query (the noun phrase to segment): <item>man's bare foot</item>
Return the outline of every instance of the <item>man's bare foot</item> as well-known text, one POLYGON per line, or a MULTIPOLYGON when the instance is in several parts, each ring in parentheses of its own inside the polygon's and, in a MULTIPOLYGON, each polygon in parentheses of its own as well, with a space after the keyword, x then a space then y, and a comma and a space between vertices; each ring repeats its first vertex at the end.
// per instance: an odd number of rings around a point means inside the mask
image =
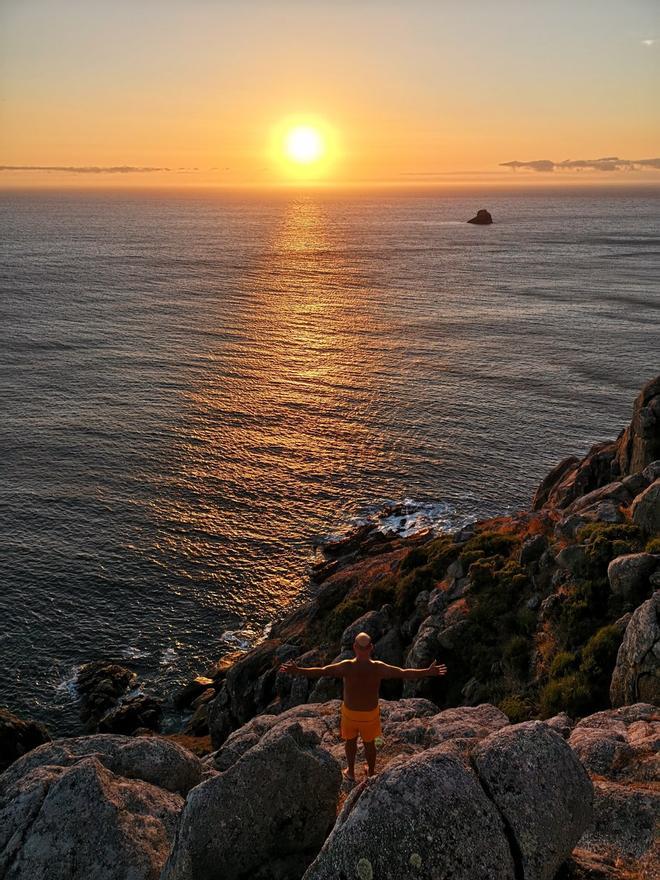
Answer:
POLYGON ((375 769, 374 772, 370 772, 369 767, 369 765, 365 763, 363 766, 365 777, 370 777, 375 775, 375 769))
POLYGON ((343 776, 345 780, 351 782, 355 782, 355 776, 349 773, 348 768, 346 768, 341 772, 343 772, 343 776))

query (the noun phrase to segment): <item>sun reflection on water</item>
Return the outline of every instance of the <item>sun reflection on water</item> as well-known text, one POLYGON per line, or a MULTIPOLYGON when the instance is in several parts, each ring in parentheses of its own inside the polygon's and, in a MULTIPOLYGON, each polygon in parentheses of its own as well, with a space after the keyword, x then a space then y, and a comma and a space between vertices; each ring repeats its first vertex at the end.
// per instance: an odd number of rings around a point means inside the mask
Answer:
POLYGON ((249 604, 266 620, 300 593, 305 568, 291 568, 292 550, 311 549, 310 522, 322 533, 341 516, 341 506, 358 467, 378 469, 376 387, 382 356, 372 341, 380 329, 373 313, 369 281, 349 257, 350 245, 341 226, 311 197, 290 202, 274 223, 257 259, 242 278, 234 319, 241 332, 227 332, 219 326, 202 384, 188 395, 186 431, 177 439, 177 492, 167 492, 158 515, 168 523, 162 554, 181 561, 180 576, 171 586, 179 594, 194 591, 197 601, 237 612, 249 604), (253 556, 256 545, 268 562, 255 570, 253 556), (192 565, 202 580, 183 577, 192 565))

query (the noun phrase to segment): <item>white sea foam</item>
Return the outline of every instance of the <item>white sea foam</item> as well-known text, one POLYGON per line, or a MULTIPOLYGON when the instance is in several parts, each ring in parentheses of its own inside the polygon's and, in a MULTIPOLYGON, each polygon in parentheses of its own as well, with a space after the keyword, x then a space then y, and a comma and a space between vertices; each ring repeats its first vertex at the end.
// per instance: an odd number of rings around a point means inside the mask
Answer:
POLYGON ((142 648, 131 646, 126 646, 121 652, 121 656, 127 659, 136 660, 147 658, 151 656, 151 652, 142 648))
POLYGON ((365 515, 352 521, 353 525, 371 524, 380 532, 387 535, 395 534, 405 538, 427 531, 434 533, 455 531, 474 521, 477 517, 470 515, 459 515, 452 504, 440 501, 419 501, 406 497, 403 501, 388 500, 378 507, 370 509, 365 515))

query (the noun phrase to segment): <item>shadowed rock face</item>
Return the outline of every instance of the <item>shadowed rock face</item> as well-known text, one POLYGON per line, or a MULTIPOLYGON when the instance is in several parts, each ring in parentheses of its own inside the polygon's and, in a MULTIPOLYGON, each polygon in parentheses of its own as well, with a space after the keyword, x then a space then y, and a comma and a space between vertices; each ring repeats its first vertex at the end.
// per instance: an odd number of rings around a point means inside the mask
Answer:
POLYGON ((497 809, 486 795, 475 775, 459 754, 452 751, 451 746, 441 745, 409 760, 394 762, 379 776, 367 781, 346 802, 335 827, 318 857, 305 874, 305 880, 336 880, 341 877, 387 880, 415 877, 424 880, 440 877, 451 877, 457 880, 515 880, 514 864, 506 839, 504 825, 497 809))
POLYGON ((614 707, 637 702, 660 703, 660 591, 656 591, 653 596, 641 605, 633 614, 626 628, 622 644, 619 649, 610 687, 610 699, 614 707))
POLYGON ((202 766, 194 756, 174 744, 156 738, 134 739, 110 736, 92 736, 69 740, 62 740, 39 747, 14 763, 0 778, 0 875, 5 880, 127 880, 157 880, 170 850, 179 816, 184 804, 183 794, 201 779, 202 766))
POLYGON ((632 421, 619 440, 616 458, 619 471, 622 475, 634 474, 642 470, 652 462, 660 459, 660 375, 646 384, 634 402, 632 421))
POLYGON ((50 740, 48 732, 44 726, 31 720, 26 721, 21 719, 4 709, 0 707, 0 772, 29 751, 50 740))
POLYGON ((657 478, 651 473, 637 485, 632 478, 660 459, 660 375, 646 384, 634 401, 632 420, 617 440, 595 444, 583 459, 569 457, 558 464, 540 484, 534 496, 532 504, 534 511, 546 506, 564 509, 583 496, 607 485, 622 482, 619 492, 628 491, 633 497, 657 478))
POLYGON ((567 857, 592 819, 592 785, 583 767, 564 739, 542 722, 533 721, 506 728, 490 736, 477 746, 472 755, 474 765, 483 784, 500 811, 514 840, 525 880, 552 880, 561 864, 567 857))
POLYGON ((246 877, 299 877, 318 851, 334 821, 341 780, 340 765, 324 750, 319 747, 319 736, 292 721, 286 727, 272 730, 225 772, 203 783, 193 790, 187 801, 174 849, 163 874, 162 880, 239 880, 246 877))

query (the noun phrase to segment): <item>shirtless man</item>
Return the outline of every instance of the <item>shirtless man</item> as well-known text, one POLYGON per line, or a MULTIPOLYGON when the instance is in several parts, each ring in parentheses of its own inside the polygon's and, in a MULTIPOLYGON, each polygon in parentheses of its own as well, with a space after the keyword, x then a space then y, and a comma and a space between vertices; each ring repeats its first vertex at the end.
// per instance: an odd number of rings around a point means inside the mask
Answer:
POLYGON ((429 667, 421 669, 407 669, 372 660, 373 646, 370 636, 362 631, 355 638, 353 645, 355 658, 319 667, 299 667, 291 660, 280 667, 281 671, 290 675, 317 678, 325 676, 343 679, 343 701, 341 709, 341 735, 344 740, 348 767, 344 772, 346 779, 354 781, 358 734, 362 739, 366 758, 368 775, 372 776, 375 771, 376 753, 375 740, 381 733, 379 701, 380 682, 384 679, 398 679, 411 680, 446 675, 446 665, 439 665, 434 661, 429 667))

